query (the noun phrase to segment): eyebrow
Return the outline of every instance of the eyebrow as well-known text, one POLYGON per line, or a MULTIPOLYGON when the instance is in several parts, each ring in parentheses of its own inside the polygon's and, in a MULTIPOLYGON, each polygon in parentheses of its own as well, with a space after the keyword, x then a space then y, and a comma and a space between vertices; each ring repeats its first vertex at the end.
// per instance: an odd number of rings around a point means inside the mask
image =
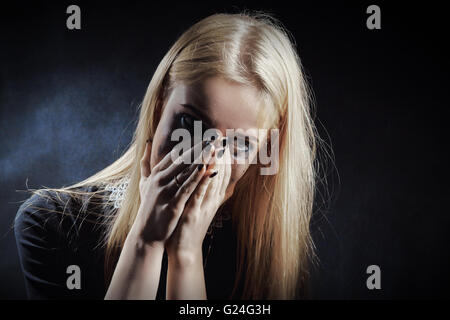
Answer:
POLYGON ((212 127, 212 122, 208 115, 201 109, 197 107, 194 105, 187 103, 183 104, 179 104, 182 106, 189 109, 199 117, 205 120, 206 124, 210 127, 212 127))

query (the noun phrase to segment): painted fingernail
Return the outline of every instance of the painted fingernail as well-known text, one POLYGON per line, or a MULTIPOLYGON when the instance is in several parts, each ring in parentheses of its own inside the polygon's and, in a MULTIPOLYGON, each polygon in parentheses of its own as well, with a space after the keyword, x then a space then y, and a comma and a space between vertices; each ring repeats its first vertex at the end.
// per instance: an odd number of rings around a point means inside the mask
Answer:
POLYGON ((227 143, 227 139, 228 140, 226 136, 224 139, 223 137, 222 143, 223 147, 226 147, 227 143))
POLYGON ((224 149, 220 149, 222 150, 219 150, 217 157, 220 158, 222 157, 224 153, 224 149))
POLYGON ((213 172, 210 176, 210 178, 212 178, 217 175, 218 171, 213 172))
POLYGON ((210 152, 212 148, 212 146, 209 142, 205 148, 204 147, 205 152, 210 152))
POLYGON ((199 164, 197 167, 198 171, 201 171, 203 168, 204 164, 202 163, 203 164, 199 164))

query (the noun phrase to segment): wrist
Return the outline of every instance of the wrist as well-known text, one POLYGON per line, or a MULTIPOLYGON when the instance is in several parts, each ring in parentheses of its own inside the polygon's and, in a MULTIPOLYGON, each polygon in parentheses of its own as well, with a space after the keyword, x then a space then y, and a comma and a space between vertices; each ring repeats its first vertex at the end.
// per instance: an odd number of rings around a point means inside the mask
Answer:
POLYGON ((168 263, 172 266, 178 268, 188 268, 194 266, 198 264, 203 264, 203 255, 202 248, 197 248, 193 249, 186 250, 188 249, 168 250, 167 253, 168 259, 168 263))
POLYGON ((154 253, 158 253, 163 255, 164 251, 164 243, 157 241, 147 241, 143 238, 139 232, 135 232, 132 227, 130 231, 126 240, 128 245, 130 245, 136 253, 138 255, 145 255, 150 252, 154 253))

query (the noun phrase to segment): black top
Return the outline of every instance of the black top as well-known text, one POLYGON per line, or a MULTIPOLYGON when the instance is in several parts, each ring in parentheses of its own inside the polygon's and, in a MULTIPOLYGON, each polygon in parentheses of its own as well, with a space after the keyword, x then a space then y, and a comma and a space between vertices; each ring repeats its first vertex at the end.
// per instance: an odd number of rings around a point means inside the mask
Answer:
MULTIPOLYGON (((105 229, 105 225, 100 223, 99 216, 92 213, 101 213, 101 206, 87 201, 87 210, 80 211, 83 203, 79 200, 74 200, 66 194, 61 194, 59 199, 55 196, 55 192, 46 190, 51 199, 34 194, 21 205, 18 211, 14 227, 17 246, 25 281, 28 298, 33 299, 103 299, 107 291, 104 274, 104 256, 105 248, 101 245, 105 229), (81 288, 69 289, 66 283, 74 271, 67 268, 72 265, 80 267, 81 283, 81 288), (60 214, 64 210, 65 214, 60 214)), ((233 288, 236 268, 236 240, 230 220, 225 220, 222 228, 214 229, 214 235, 205 270, 205 279, 208 299, 228 299, 233 288)), ((165 299, 165 291, 167 268, 167 257, 165 253, 162 263, 161 277, 156 299, 165 299)), ((203 256, 205 261, 211 239, 207 234, 203 246, 203 256)), ((98 187, 82 187, 83 191, 95 191, 98 187)))

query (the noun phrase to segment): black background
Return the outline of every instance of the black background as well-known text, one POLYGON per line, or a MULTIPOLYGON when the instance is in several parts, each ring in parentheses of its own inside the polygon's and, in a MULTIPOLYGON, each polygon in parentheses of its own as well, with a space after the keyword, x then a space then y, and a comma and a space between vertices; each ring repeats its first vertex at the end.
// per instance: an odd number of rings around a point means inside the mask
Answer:
POLYGON ((314 218, 313 228, 320 264, 313 272, 313 298, 348 299, 449 298, 450 263, 448 246, 450 221, 448 208, 446 115, 448 62, 446 19, 444 7, 435 3, 396 2, 396 6, 382 2, 336 3, 296 1, 277 1, 249 3, 133 2, 32 1, 32 3, 2 4, 0 10, 0 202, 0 299, 25 298, 25 292, 11 225, 19 204, 27 196, 16 189, 33 188, 42 186, 57 187, 77 182, 95 173, 114 161, 131 139, 138 105, 159 62, 178 36, 195 22, 215 12, 234 12, 243 8, 265 10, 279 18, 296 39, 299 53, 315 94, 317 110, 316 123, 323 138, 333 146, 336 169, 327 177, 332 198, 314 218), (74 3, 81 7, 81 30, 71 31, 66 28, 66 7, 74 3), (368 30, 366 9, 372 3, 381 7, 382 30, 368 30), (366 268, 373 263, 381 267, 381 290, 368 291, 366 268))

